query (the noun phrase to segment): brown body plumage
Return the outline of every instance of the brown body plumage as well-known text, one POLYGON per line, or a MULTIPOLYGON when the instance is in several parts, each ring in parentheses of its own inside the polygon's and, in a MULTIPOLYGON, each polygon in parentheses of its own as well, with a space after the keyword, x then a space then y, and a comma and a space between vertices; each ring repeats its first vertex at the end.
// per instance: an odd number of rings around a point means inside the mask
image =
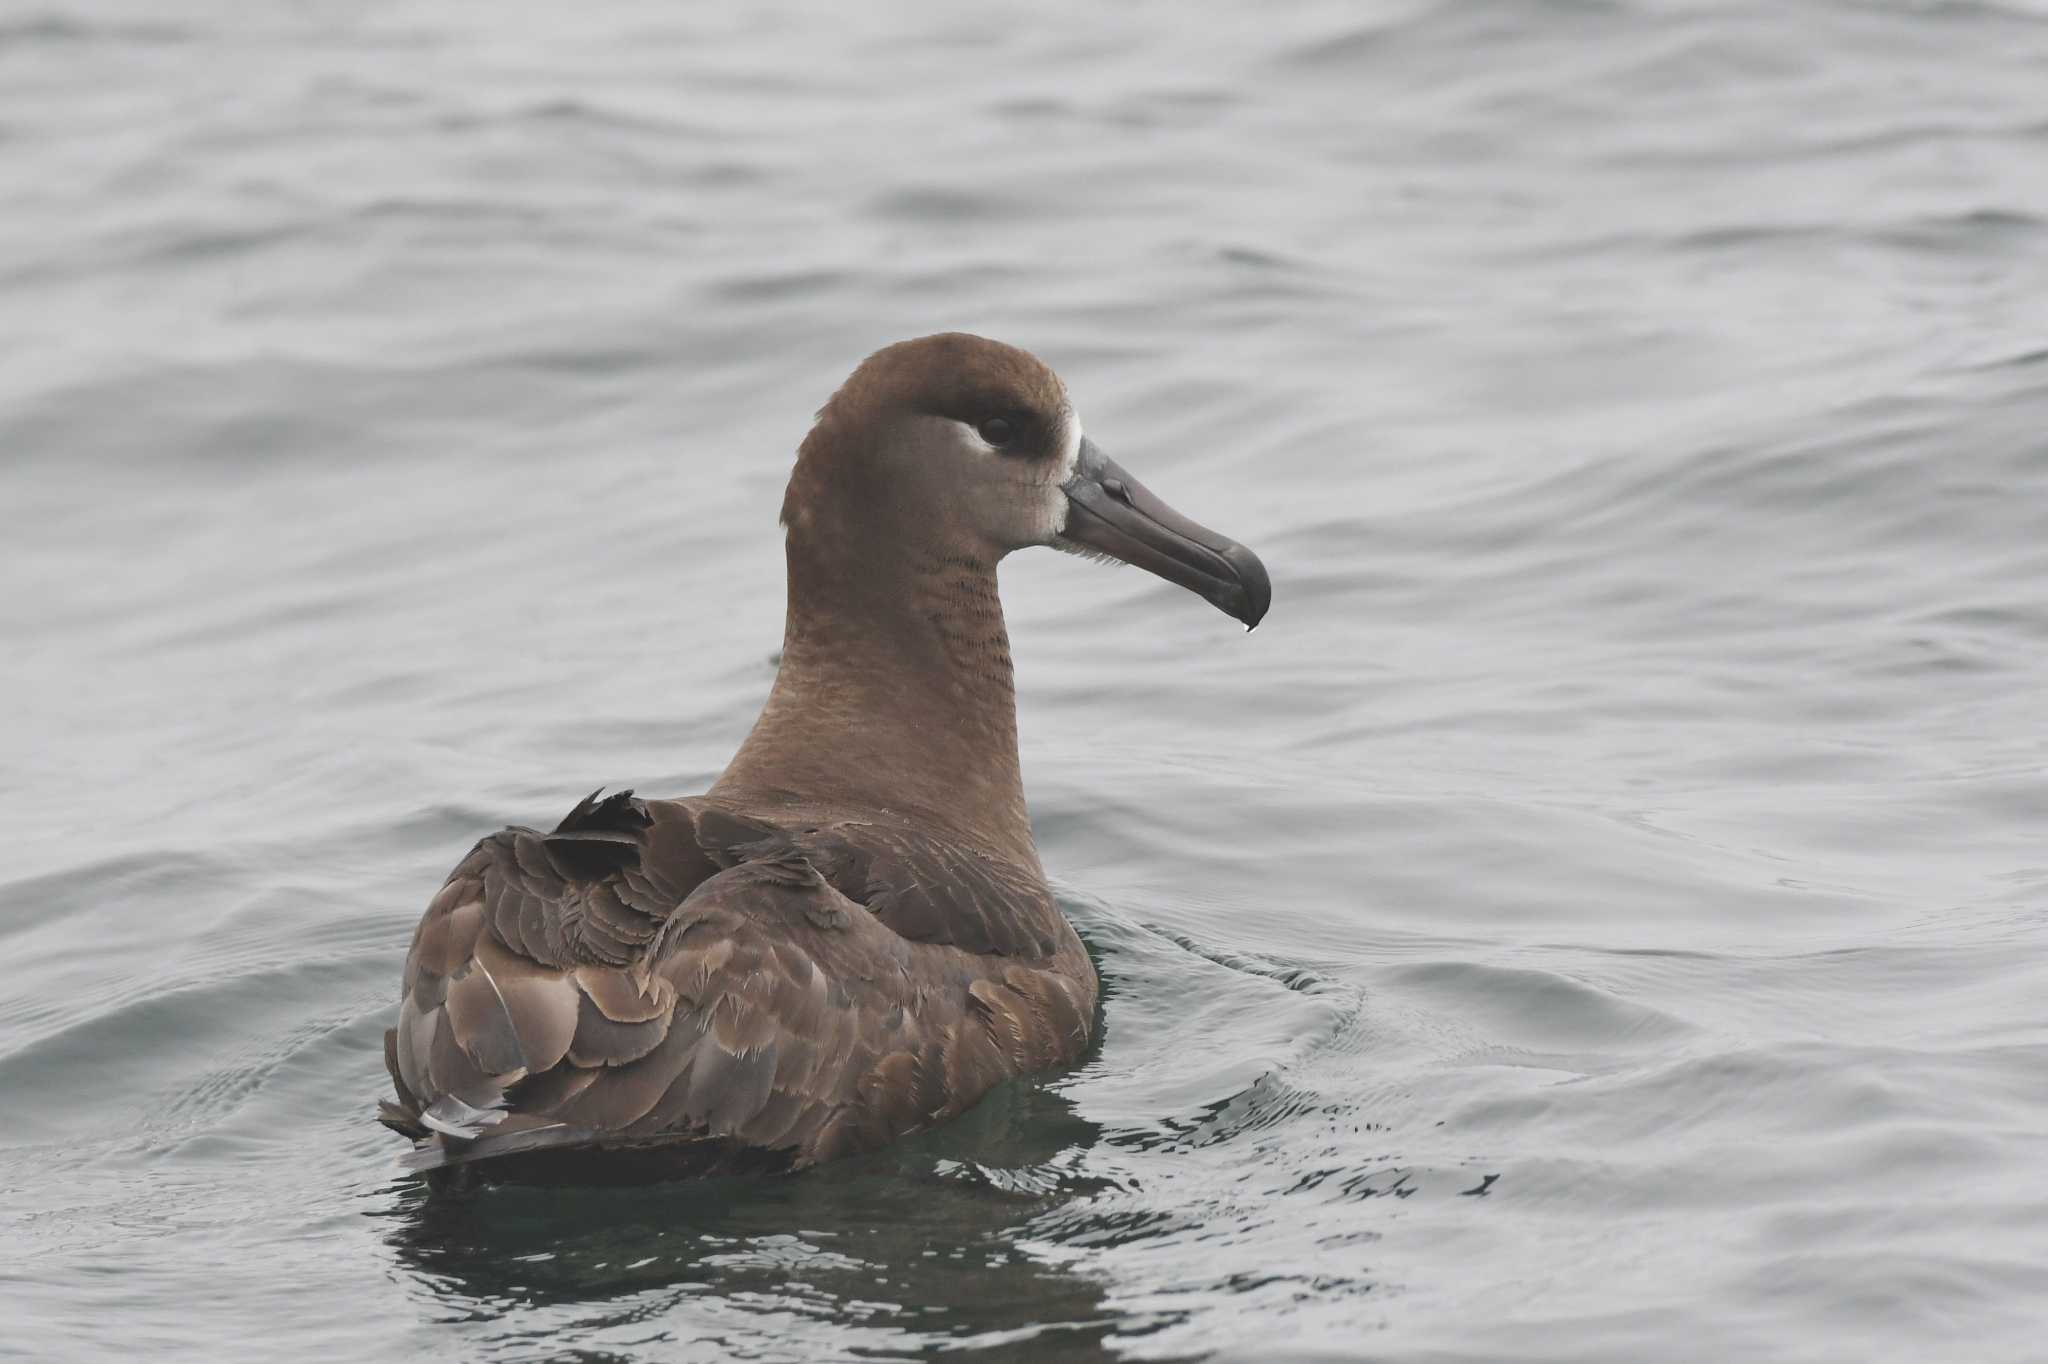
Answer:
POLYGON ((456 868, 428 908, 406 957, 399 1020, 385 1041, 396 1096, 380 1117, 417 1143, 408 1163, 427 1170, 463 1164, 498 1177, 601 1179, 793 1168, 879 1145, 965 1110, 1002 1079, 1072 1063, 1091 1040, 1098 983, 1082 944, 1052 900, 1030 835, 1017 759, 1013 674, 994 573, 1003 554, 1031 543, 1120 554, 1188 585, 1249 622, 1264 612, 1264 572, 1247 552, 1176 517, 1085 442, 1057 377, 1021 350, 950 334, 888 348, 864 364, 825 408, 801 450, 784 508, 790 591, 782 665, 762 717, 710 793, 682 800, 585 799, 551 832, 513 828, 482 840, 456 868))

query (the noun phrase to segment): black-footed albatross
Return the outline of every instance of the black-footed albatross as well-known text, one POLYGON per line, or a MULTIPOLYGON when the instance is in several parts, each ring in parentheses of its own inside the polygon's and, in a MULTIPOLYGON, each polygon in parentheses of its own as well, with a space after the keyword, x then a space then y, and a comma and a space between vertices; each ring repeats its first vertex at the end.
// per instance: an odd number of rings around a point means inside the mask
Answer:
POLYGON ((380 1104, 380 1120, 416 1142, 405 1162, 425 1171, 463 1165, 485 1178, 619 1180, 796 1168, 881 1145, 965 1111, 1001 1080, 1074 1062, 1090 1040, 1098 990, 1092 962, 1050 894, 1028 824, 1017 750, 1013 672, 995 568, 1007 553, 1033 544, 1124 560, 1190 589, 1250 627, 1267 611, 1270 579, 1253 553, 1175 513, 1086 439, 1060 380, 1030 353, 968 334, 942 334, 893 345, 866 359, 830 400, 801 444, 783 504, 788 581, 784 652, 768 701, 737 754, 707 794, 665 801, 593 794, 548 832, 513 826, 476 844, 432 900, 409 946, 397 1026, 384 1036, 397 1101, 380 1104))

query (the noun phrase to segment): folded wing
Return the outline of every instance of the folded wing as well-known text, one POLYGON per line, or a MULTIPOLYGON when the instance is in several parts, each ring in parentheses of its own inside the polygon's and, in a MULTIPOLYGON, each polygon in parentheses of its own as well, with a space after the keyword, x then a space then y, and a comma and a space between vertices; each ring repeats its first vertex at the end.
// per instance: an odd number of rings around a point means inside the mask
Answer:
MULTIPOLYGON (((1046 903, 1072 950, 1048 924, 1014 932, 970 927, 970 946, 914 937, 920 923, 948 924, 928 869, 842 829, 783 828, 692 802, 639 802, 625 795, 584 802, 550 834, 514 828, 479 842, 431 903, 408 956, 398 1025, 386 1038, 397 1099, 381 1116, 418 1143, 410 1162, 421 1169, 488 1159, 509 1175, 522 1165, 543 1176, 596 1152, 613 1176, 796 1166, 878 1144, 963 1110, 1003 1077, 1072 1060, 1088 1038, 1095 990, 1076 939, 1046 903), (916 908, 892 927, 890 909, 916 908), (888 866, 911 867, 886 884, 888 866)), ((980 899, 968 925, 1004 922, 1002 900, 1030 891, 996 869, 958 893, 980 899)), ((1034 918, 1041 907, 1020 901, 1015 913, 1034 918)))

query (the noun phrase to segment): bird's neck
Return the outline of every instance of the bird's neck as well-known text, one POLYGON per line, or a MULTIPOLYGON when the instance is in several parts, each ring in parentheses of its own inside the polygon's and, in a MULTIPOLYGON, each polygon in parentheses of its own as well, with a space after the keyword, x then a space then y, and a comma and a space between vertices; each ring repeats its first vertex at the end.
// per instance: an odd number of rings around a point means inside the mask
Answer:
POLYGON ((919 548, 896 538, 853 546, 793 528, 786 543, 789 576, 784 648, 777 677, 761 716, 712 791, 718 796, 899 814, 950 830, 1024 866, 1037 867, 1022 789, 1017 746, 1014 674, 993 557, 964 549, 919 548))

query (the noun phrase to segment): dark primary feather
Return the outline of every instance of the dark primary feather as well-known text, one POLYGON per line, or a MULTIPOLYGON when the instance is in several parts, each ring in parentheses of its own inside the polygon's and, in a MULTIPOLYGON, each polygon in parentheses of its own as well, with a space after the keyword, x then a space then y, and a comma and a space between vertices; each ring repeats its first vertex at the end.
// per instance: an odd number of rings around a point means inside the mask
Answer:
POLYGON ((1078 940, 1032 872, 874 820, 767 819, 699 800, 644 802, 624 793, 584 799, 549 833, 514 827, 480 841, 430 903, 408 953, 398 1025, 385 1040, 398 1102, 382 1105, 380 1119, 417 1141, 416 1168, 488 1161, 494 1171, 548 1177, 569 1157, 601 1152, 610 1176, 794 1167, 880 1144, 964 1110, 1001 1079, 1073 1060, 1087 1043, 1096 981, 1078 940))

